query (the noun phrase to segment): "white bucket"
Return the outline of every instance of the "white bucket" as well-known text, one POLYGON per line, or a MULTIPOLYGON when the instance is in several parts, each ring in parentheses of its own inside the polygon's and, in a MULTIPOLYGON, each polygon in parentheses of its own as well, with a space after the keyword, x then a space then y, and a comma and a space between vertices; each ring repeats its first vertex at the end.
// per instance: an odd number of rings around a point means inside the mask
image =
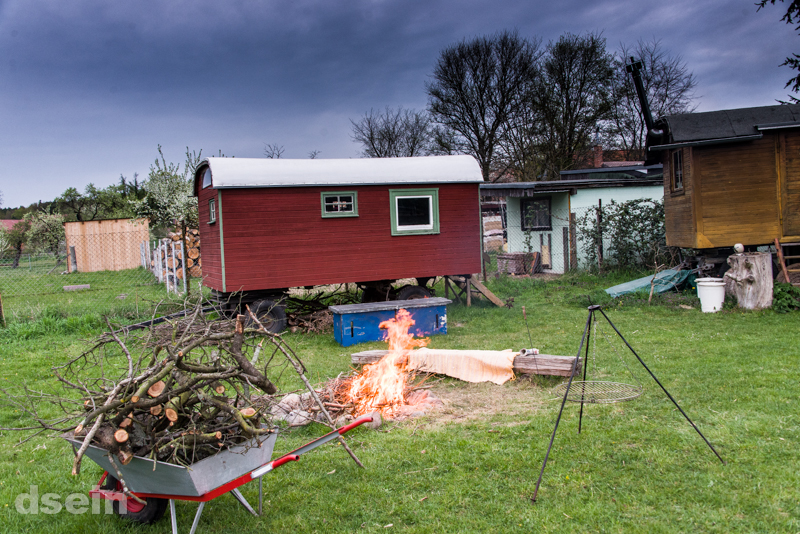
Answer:
POLYGON ((707 313, 714 313, 722 309, 725 296, 725 285, 723 279, 719 278, 696 278, 697 293, 701 303, 702 312, 707 313))

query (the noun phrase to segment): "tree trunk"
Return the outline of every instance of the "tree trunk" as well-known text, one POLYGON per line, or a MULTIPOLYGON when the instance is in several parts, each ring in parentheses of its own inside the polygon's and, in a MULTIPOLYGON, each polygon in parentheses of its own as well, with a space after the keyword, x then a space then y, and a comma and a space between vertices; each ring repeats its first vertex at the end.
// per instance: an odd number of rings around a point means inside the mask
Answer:
POLYGON ((773 284, 771 254, 767 253, 745 253, 730 255, 727 261, 730 267, 724 276, 726 293, 737 298, 738 306, 745 309, 759 309, 771 307, 773 298, 773 284))
POLYGON ((16 247, 15 254, 12 266, 13 270, 14 269, 18 268, 20 260, 22 253, 22 245, 20 245, 16 247))

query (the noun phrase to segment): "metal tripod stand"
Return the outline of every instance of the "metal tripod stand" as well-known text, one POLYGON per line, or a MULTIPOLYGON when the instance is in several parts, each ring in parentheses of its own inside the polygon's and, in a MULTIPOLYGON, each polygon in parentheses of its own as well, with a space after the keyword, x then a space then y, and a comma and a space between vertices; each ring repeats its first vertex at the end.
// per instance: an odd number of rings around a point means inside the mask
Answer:
MULTIPOLYGON (((581 428, 584 403, 588 402, 586 392, 586 371, 588 364, 590 329, 592 322, 596 321, 595 311, 600 313, 640 363, 659 386, 688 422, 702 438, 724 466, 725 462, 720 455, 654 374, 618 330, 599 305, 588 306, 589 313, 578 352, 573 364, 569 379, 566 385, 561 405, 541 469, 534 493, 531 499, 535 503, 542 479, 564 408, 567 400, 571 400, 581 403, 579 422, 579 433, 581 428), (582 384, 583 390, 579 396, 576 392, 575 398, 570 399, 570 391, 584 345, 586 347, 583 362, 584 375, 582 384)), ((616 400, 627 400, 621 397, 616 400)), ((610 402, 615 399, 611 399, 604 402, 610 402)))

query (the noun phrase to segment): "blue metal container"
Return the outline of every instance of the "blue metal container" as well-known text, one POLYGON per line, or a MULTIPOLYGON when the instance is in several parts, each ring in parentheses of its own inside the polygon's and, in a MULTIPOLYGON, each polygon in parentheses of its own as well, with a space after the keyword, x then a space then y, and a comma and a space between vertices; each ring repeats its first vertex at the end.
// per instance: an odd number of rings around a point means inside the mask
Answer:
POLYGON ((408 311, 415 323, 408 331, 416 337, 421 337, 447 333, 447 324, 446 305, 453 302, 447 298, 431 298, 334 306, 329 307, 333 314, 334 334, 336 340, 342 347, 370 341, 379 341, 385 339, 386 331, 379 328, 380 323, 395 318, 398 310, 403 309, 408 311))

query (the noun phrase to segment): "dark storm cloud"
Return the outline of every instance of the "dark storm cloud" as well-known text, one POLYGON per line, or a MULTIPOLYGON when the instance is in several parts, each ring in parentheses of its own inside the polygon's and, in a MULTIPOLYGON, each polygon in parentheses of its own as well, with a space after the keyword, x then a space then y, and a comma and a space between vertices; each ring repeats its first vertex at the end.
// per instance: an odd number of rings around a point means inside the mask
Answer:
POLYGON ((673 54, 680 54, 699 80, 697 105, 700 110, 766 105, 786 96, 782 86, 792 73, 778 66, 798 42, 791 27, 781 23, 779 6, 757 13, 750 1, 561 1, 391 0, 173 1, 17 0, 0 2, 0 151, 5 165, 0 182, 8 206, 54 197, 69 186, 83 187, 89 181, 105 186, 123 174, 146 174, 157 144, 163 143, 168 159, 181 162, 183 147, 205 148, 207 153, 222 149, 227 155, 260 156, 265 142, 284 144, 288 157, 305 157, 310 149, 322 150, 322 157, 356 157, 359 148, 350 141, 350 120, 387 105, 423 108, 426 103, 424 86, 441 49, 460 40, 515 28, 525 37, 541 37, 544 44, 564 33, 603 32, 612 51, 622 42, 658 39, 673 54))

